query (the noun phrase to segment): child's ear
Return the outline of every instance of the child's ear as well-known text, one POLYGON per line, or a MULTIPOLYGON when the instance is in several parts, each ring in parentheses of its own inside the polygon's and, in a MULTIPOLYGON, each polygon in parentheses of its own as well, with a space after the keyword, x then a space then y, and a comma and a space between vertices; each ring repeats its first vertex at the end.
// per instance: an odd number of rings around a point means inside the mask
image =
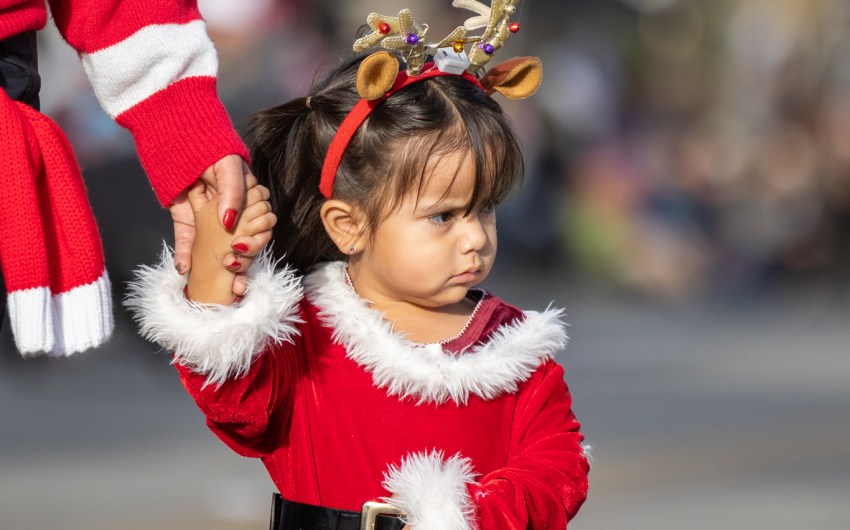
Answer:
POLYGON ((356 207, 346 202, 336 199, 330 199, 323 204, 320 211, 320 215, 325 229, 340 251, 347 255, 357 252, 362 251, 367 231, 364 217, 356 207))

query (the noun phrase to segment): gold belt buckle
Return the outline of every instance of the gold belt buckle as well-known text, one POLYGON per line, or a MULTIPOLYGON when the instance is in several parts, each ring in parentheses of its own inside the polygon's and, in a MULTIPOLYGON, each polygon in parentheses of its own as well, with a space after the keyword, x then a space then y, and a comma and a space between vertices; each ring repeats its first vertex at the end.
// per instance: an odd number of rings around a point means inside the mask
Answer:
POLYGON ((375 530, 378 515, 391 515, 400 516, 404 514, 403 511, 389 504, 375 501, 368 501, 362 505, 360 530, 375 530))

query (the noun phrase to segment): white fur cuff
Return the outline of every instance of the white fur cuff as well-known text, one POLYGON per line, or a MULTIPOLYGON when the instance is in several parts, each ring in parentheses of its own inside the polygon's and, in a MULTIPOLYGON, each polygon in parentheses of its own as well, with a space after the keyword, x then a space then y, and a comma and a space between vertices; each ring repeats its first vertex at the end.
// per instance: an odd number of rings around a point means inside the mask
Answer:
POLYGON ((164 248, 159 264, 153 267, 143 266, 135 271, 135 280, 129 284, 129 292, 124 301, 125 307, 132 312, 143 337, 175 353, 174 361, 208 376, 207 383, 218 384, 232 377, 238 377, 246 373, 255 357, 270 343, 278 344, 290 340, 297 332, 295 326, 298 322, 298 304, 302 297, 300 278, 287 268, 277 271, 267 255, 260 256, 248 271, 249 280, 246 295, 239 303, 229 306, 195 303, 183 295, 187 279, 175 271, 171 250, 164 248))
POLYGON ((405 520, 415 530, 471 530, 474 526, 473 522, 474 507, 467 491, 467 484, 472 482, 474 477, 470 461, 458 454, 445 460, 442 450, 429 453, 419 453, 413 454, 402 460, 400 466, 393 465, 385 475, 384 486, 394 496, 384 500, 406 512, 405 520))

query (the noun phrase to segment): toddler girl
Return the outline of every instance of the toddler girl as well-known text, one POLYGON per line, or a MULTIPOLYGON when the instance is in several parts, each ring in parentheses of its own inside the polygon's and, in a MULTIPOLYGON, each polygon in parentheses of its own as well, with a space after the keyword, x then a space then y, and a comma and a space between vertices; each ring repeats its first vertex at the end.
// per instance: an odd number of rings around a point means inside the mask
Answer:
POLYGON ((192 192, 198 233, 187 292, 166 258, 158 268, 143 270, 128 303, 137 310, 143 333, 173 351, 181 380, 206 416, 210 429, 238 454, 262 459, 281 495, 275 505, 273 528, 544 529, 564 529, 586 497, 588 464, 562 369, 553 359, 567 341, 559 310, 523 311, 474 286, 485 280, 496 255, 495 209, 522 178, 522 153, 508 121, 488 92, 522 86, 526 75, 539 75, 539 62, 520 61, 497 80, 445 73, 426 61, 418 76, 401 69, 397 55, 381 52, 348 60, 310 90, 309 95, 259 113, 252 122, 252 169, 262 185, 252 188, 234 240, 219 227, 201 188, 192 192), (261 259, 250 268, 246 296, 232 305, 232 273, 245 268, 269 237, 268 193, 279 222, 274 226, 271 259, 261 259), (378 526, 366 521, 377 514, 378 526))

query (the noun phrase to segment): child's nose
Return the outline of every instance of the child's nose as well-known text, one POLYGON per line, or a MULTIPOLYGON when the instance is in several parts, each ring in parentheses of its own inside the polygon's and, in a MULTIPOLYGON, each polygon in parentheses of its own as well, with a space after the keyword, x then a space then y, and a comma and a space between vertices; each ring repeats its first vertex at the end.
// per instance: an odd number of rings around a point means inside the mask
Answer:
POLYGON ((464 233, 462 241, 462 248, 463 252, 477 251, 482 249, 487 242, 488 237, 484 225, 479 217, 473 214, 464 219, 464 233))

